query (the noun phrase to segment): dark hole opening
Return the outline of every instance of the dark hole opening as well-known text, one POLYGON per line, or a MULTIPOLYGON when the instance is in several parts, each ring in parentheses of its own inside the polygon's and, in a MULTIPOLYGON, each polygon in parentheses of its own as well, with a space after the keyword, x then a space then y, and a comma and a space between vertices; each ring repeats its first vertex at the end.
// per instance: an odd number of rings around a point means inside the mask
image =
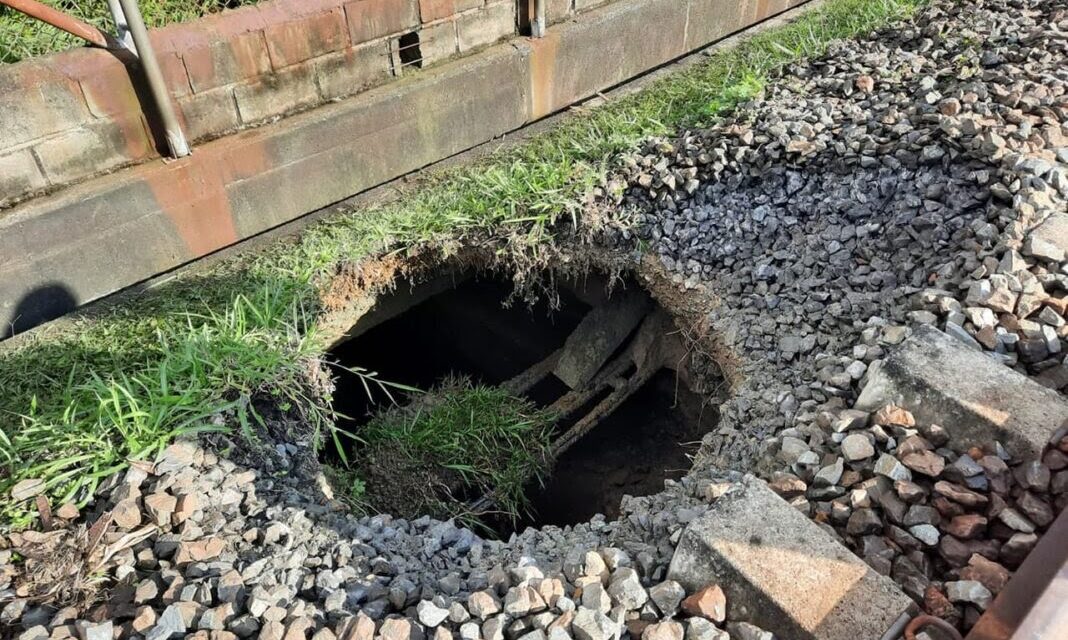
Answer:
POLYGON ((528 36, 532 35, 532 26, 534 7, 532 0, 520 0, 518 4, 517 15, 517 28, 519 35, 528 36))
POLYGON ((422 68, 423 60, 420 44, 420 37, 418 32, 413 32, 400 36, 398 40, 398 53, 400 61, 402 67, 422 68))
MULTIPOLYGON (((606 294, 604 278, 593 277, 577 282, 558 282, 556 307, 543 298, 531 307, 521 302, 504 306, 514 288, 511 281, 477 274, 448 275, 416 286, 401 285, 394 294, 383 299, 351 329, 349 339, 333 348, 330 358, 344 367, 358 367, 375 372, 383 379, 427 390, 451 375, 461 374, 486 385, 503 385, 562 349, 586 317, 619 293, 606 294)), ((525 485, 530 507, 517 518, 490 516, 482 521, 501 537, 526 526, 575 524, 600 513, 616 517, 622 495, 647 495, 661 490, 665 479, 682 477, 690 465, 689 457, 702 435, 713 427, 718 417, 714 409, 686 387, 677 371, 649 369, 627 397, 555 460, 542 483, 532 480, 525 485)), ((543 408, 579 395, 571 412, 561 417, 553 427, 556 437, 561 437, 610 395, 619 381, 640 375, 637 366, 625 359, 627 343, 640 341, 636 335, 646 327, 643 319, 592 378, 611 378, 613 383, 581 395, 551 372, 523 389, 523 396, 543 408), (609 372, 615 357, 622 364, 609 372)), ((385 394, 377 393, 370 400, 360 377, 339 369, 334 399, 335 410, 349 417, 338 422, 340 427, 358 435, 371 414, 389 404, 385 394)), ((641 291, 636 282, 627 280, 619 290, 641 291)), ((651 303, 645 319, 664 312, 651 303)), ((677 334, 669 320, 662 333, 677 334)), ((350 454, 357 459, 361 455, 358 444, 350 454)), ((659 366, 675 366, 676 356, 659 366)), ((391 505, 370 505, 389 510, 391 505)))

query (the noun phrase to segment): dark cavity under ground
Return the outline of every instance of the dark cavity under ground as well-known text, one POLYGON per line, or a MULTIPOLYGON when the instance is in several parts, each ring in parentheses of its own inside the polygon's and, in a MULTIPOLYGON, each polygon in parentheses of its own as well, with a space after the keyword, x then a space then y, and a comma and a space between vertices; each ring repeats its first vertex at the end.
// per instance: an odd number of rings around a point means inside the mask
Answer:
MULTIPOLYGON (((602 277, 558 284, 558 304, 552 307, 544 298, 532 307, 520 302, 505 306, 514 287, 510 281, 470 274, 430 287, 434 294, 402 285, 382 308, 393 308, 389 313, 370 311, 350 333, 353 337, 335 347, 330 354, 335 363, 376 372, 381 379, 427 389, 451 375, 464 375, 484 384, 501 385, 560 349, 588 312, 608 297, 602 277)), ((664 480, 684 476, 702 435, 714 427, 719 415, 701 396, 690 391, 675 370, 661 369, 557 459, 543 483, 532 482, 528 490, 530 510, 516 521, 493 519, 485 523, 503 537, 528 526, 567 525, 585 521, 597 514, 616 517, 623 495, 648 495, 662 490, 664 480)), ((360 425, 389 399, 379 391, 370 400, 360 377, 339 368, 334 407, 346 417, 339 426, 358 434, 360 425)), ((569 391, 563 382, 551 374, 525 392, 526 397, 545 407, 569 391)), ((557 428, 561 433, 576 422, 574 418, 562 420, 557 428)), ((627 280, 623 288, 638 287, 635 281, 627 280)), ((605 395, 601 393, 590 402, 591 407, 605 395)))

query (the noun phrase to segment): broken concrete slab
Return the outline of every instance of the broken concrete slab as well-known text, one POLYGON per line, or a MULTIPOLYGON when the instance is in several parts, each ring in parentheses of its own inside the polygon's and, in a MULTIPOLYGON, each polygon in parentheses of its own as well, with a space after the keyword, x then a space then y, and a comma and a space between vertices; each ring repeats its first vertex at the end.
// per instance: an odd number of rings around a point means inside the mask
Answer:
POLYGON ((997 440, 1007 446, 1014 456, 1038 457, 1057 429, 1068 420, 1068 402, 1058 393, 1046 388, 930 326, 920 326, 878 366, 869 370, 868 381, 855 405, 858 409, 872 411, 891 403, 907 407, 921 423, 934 423, 946 428, 951 437, 950 446, 959 450, 997 440))
POLYGON ((689 593, 715 581, 727 592, 728 619, 747 620, 774 633, 777 637, 804 640, 855 640, 859 638, 880 638, 913 613, 916 604, 888 578, 874 571, 830 535, 772 491, 763 481, 748 475, 714 503, 708 512, 685 528, 670 565, 668 577, 681 583, 689 593))
POLYGON ((588 383, 648 313, 652 302, 644 292, 637 290, 629 290, 616 293, 604 304, 591 310, 583 319, 565 342, 561 356, 552 372, 571 389, 576 389, 588 383))

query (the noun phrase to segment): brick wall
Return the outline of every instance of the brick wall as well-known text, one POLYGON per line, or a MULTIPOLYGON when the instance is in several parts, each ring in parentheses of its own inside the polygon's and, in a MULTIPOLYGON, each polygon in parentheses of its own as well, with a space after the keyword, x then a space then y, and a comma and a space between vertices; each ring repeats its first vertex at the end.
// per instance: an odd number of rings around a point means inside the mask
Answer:
MULTIPOLYGON (((0 340, 6 329, 21 330, 213 252, 508 133, 775 14, 805 0, 613 0, 592 11, 573 16, 571 10, 540 40, 513 40, 425 70, 397 82, 232 135, 199 142, 191 156, 172 162, 151 161, 0 211, 0 340)), ((344 95, 368 83, 369 60, 389 59, 380 80, 408 70, 396 67, 412 30, 419 30, 428 57, 456 55, 491 37, 497 3, 463 0, 441 3, 423 0, 418 9, 419 23, 402 38, 391 33, 353 46, 353 26, 375 34, 397 27, 399 14, 351 13, 346 5, 304 0, 309 11, 283 20, 256 20, 189 36, 168 30, 157 35, 187 120, 196 101, 205 116, 196 121, 208 135, 304 104, 344 95), (285 23, 312 20, 315 36, 294 40, 285 23), (485 9, 487 23, 472 25, 470 16, 485 9), (181 48, 164 39, 182 35, 181 48)), ((122 87, 122 67, 102 66, 98 52, 83 51, 0 69, 0 140, 10 140, 0 158, 0 178, 25 190, 37 189, 154 155, 148 128, 137 107, 135 88, 114 92, 109 85, 122 87)), ((362 13, 383 0, 356 0, 362 13)), ((498 16, 500 32, 514 29, 498 16)))
MULTIPOLYGON (((425 66, 468 53, 516 34, 516 0, 272 0, 191 22, 152 31, 152 36, 163 71, 188 138, 196 143, 355 94, 425 66), (403 45, 417 36, 419 46, 403 45)), ((144 112, 139 96, 147 94, 138 74, 111 53, 99 49, 83 48, 0 67, 0 207, 9 206, 33 195, 159 156, 162 144, 154 114, 144 112)))
MULTIPOLYGON (((463 56, 516 34, 520 9, 532 10, 533 0, 270 0, 260 3, 151 32, 162 70, 187 136, 196 144, 329 102, 341 100, 453 57, 463 56)), ((110 52, 86 47, 0 67, 0 210, 40 194, 120 168, 157 158, 165 147, 154 113, 144 113, 140 96, 148 95, 139 75, 110 52)), ((801 0, 678 0, 698 13, 694 26, 697 41, 704 42, 726 35, 702 31, 733 23, 733 15, 769 16, 801 0)), ((558 25, 616 0, 547 0, 547 22, 558 25)), ((561 106, 552 95, 537 95, 537 117, 561 106)), ((606 52, 605 69, 616 68, 622 52, 606 52)), ((630 72, 621 68, 619 81, 630 72)), ((626 45, 617 38, 613 46, 626 45)))

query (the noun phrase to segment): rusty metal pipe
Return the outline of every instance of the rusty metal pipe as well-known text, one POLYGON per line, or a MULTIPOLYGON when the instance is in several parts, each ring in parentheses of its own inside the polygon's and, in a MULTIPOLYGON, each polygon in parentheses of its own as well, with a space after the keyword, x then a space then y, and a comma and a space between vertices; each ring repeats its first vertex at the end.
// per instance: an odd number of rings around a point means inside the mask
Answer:
POLYGON ((119 0, 119 4, 128 24, 129 32, 132 38, 154 102, 161 120, 168 145, 174 158, 180 158, 190 155, 190 149, 177 118, 164 78, 136 0, 119 0))
POLYGON ((960 632, 950 623, 940 618, 930 615, 925 614, 915 617, 906 627, 904 631, 904 636, 906 640, 917 640, 919 630, 928 627, 933 627, 940 630, 953 640, 963 640, 960 632))
POLYGON ((0 4, 8 6, 15 10, 83 39, 94 45, 105 48, 110 48, 109 37, 100 29, 35 0, 0 0, 0 4))
POLYGON ((546 0, 533 0, 534 4, 534 16, 531 22, 531 35, 535 38, 541 38, 545 36, 546 26, 545 6, 546 0))

